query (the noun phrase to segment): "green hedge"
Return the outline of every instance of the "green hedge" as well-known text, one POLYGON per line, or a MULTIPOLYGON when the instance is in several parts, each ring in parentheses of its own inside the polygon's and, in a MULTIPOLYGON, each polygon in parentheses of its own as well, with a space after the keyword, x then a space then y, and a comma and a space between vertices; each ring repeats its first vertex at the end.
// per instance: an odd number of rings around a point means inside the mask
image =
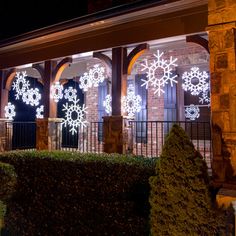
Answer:
POLYGON ((15 189, 16 183, 16 174, 14 170, 14 167, 8 164, 0 162, 0 219, 3 218, 4 215, 6 210, 6 202, 9 200, 15 189))
POLYGON ((83 154, 67 152, 38 152, 31 151, 27 152, 16 152, 4 153, 0 155, 0 161, 6 162, 12 164, 15 168, 18 178, 17 190, 12 199, 8 207, 8 211, 5 218, 5 222, 8 229, 12 232, 18 235, 89 235, 149 235, 149 230, 148 224, 149 218, 149 205, 148 201, 149 191, 149 185, 148 180, 150 176, 154 174, 155 164, 155 160, 151 159, 145 159, 140 157, 126 156, 115 154, 110 155, 104 154, 83 154))

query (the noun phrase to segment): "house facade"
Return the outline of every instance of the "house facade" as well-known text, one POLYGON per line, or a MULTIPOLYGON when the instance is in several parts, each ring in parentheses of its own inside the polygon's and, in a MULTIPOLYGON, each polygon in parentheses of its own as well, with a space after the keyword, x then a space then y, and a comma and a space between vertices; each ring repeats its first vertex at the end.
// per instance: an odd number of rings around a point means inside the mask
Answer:
POLYGON ((160 155, 165 136, 173 123, 179 123, 189 135, 196 147, 211 166, 215 185, 222 188, 219 198, 224 200, 226 195, 234 200, 236 157, 236 107, 235 92, 236 80, 235 41, 236 3, 231 0, 201 0, 131 1, 115 1, 107 0, 102 4, 98 1, 89 1, 88 8, 90 14, 79 18, 15 37, 0 43, 0 75, 1 79, 0 108, 1 121, 0 137, 2 150, 17 149, 31 143, 25 148, 78 150, 85 152, 105 152, 132 153, 149 157, 160 155), (224 189, 232 191, 228 195, 224 193, 224 189), (34 135, 26 138, 26 133, 34 135))

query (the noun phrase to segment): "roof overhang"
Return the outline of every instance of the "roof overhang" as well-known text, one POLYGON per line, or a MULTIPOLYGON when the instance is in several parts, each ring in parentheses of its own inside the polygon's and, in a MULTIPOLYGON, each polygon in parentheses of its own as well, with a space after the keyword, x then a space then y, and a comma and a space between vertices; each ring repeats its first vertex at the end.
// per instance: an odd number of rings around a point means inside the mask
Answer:
POLYGON ((89 51, 94 51, 152 40, 168 37, 191 34, 205 31, 207 24, 207 0, 180 0, 176 1, 168 1, 164 4, 159 4, 149 7, 121 13, 105 16, 101 18, 92 15, 86 19, 67 22, 33 32, 19 37, 11 41, 0 44, 0 69, 2 69, 24 64, 38 62, 51 59, 89 51))

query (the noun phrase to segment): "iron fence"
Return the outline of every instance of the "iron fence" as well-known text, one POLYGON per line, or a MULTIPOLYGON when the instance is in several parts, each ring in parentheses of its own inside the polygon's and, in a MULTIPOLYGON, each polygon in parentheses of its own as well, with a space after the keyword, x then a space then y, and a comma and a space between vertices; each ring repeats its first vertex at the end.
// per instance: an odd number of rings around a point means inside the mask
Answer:
POLYGON ((90 122, 86 127, 82 126, 77 127, 74 133, 70 132, 70 127, 66 126, 67 127, 63 126, 60 122, 61 128, 61 137, 57 139, 62 141, 61 142, 60 149, 63 150, 73 151, 77 151, 85 153, 87 152, 94 153, 102 153, 103 151, 103 131, 102 133, 103 126, 103 122, 90 122))
POLYGON ((36 122, 11 122, 11 121, 5 123, 6 141, 6 150, 14 150, 21 149, 19 150, 31 149, 35 149, 36 147, 36 122))
POLYGON ((195 147, 202 155, 206 161, 209 168, 211 165, 212 150, 211 145, 211 127, 209 122, 203 122, 181 121, 175 121, 177 122, 169 121, 129 121, 129 148, 132 153, 136 155, 140 155, 150 157, 156 157, 160 156, 165 140, 166 136, 169 132, 173 124, 177 124, 181 126, 185 131, 188 136, 193 143, 195 147))

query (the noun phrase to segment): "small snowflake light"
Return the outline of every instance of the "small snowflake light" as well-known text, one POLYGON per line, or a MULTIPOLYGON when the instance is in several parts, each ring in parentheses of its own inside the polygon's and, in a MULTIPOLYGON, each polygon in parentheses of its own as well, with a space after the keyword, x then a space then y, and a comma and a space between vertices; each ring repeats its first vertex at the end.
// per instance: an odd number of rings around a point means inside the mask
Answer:
POLYGON ((77 94, 77 90, 75 89, 72 88, 74 87, 70 87, 67 89, 65 89, 64 94, 65 94, 64 97, 66 99, 68 99, 68 101, 72 101, 76 98, 77 94))
POLYGON ((7 107, 6 105, 4 109, 5 111, 5 117, 10 120, 13 120, 13 116, 14 118, 16 114, 15 111, 15 106, 9 102, 8 101, 7 107))
POLYGON ((44 118, 43 111, 44 113, 44 106, 42 105, 36 109, 36 118, 44 118))
POLYGON ((209 90, 207 89, 208 90, 203 90, 199 97, 199 103, 203 104, 206 103, 210 106, 210 101, 209 90))
POLYGON ((130 118, 133 118, 135 113, 141 111, 141 102, 142 100, 140 96, 135 94, 134 86, 133 85, 129 85, 127 92, 127 96, 124 96, 122 99, 122 105, 123 111, 128 113, 128 117, 130 118))
POLYGON ((14 91, 15 89, 16 93, 15 96, 16 100, 19 100, 22 95, 27 91, 25 90, 28 90, 30 85, 28 80, 26 80, 27 75, 26 72, 27 71, 22 72, 16 72, 16 78, 13 83, 12 86, 14 91))
POLYGON ((73 104, 70 104, 70 106, 67 102, 65 105, 63 103, 63 107, 65 107, 61 110, 65 111, 65 118, 63 121, 63 125, 66 126, 68 125, 70 128, 69 132, 70 131, 74 136, 74 133, 77 133, 77 129, 75 128, 82 127, 86 127, 87 123, 88 123, 85 119, 85 113, 87 113, 86 109, 88 108, 83 104, 82 108, 79 104, 78 105, 79 99, 78 100, 77 97, 73 100, 73 104))
POLYGON ((32 88, 28 90, 23 94, 22 98, 23 102, 32 106, 38 106, 39 104, 40 99, 41 101, 41 94, 39 93, 39 89, 37 88, 34 89, 32 88))
POLYGON ((106 94, 105 101, 103 101, 103 105, 105 108, 106 113, 109 114, 112 110, 111 103, 112 99, 111 95, 108 94, 107 96, 106 94))
POLYGON ((92 83, 94 87, 98 87, 99 83, 102 83, 104 81, 105 77, 104 75, 105 69, 104 67, 100 67, 97 63, 93 68, 89 70, 89 76, 91 79, 92 83))
POLYGON ((164 88, 166 84, 170 83, 171 86, 173 86, 173 83, 177 83, 178 82, 174 79, 178 76, 177 75, 173 75, 172 71, 173 67, 177 66, 178 65, 174 63, 177 61, 177 58, 173 59, 171 56, 169 60, 166 60, 162 58, 163 54, 163 51, 161 54, 159 50, 157 50, 157 54, 153 54, 156 59, 157 60, 153 60, 153 62, 149 64, 147 59, 145 59, 145 63, 140 65, 144 68, 142 68, 142 71, 146 70, 147 78, 147 80, 142 79, 143 83, 144 82, 141 86, 145 86, 147 90, 149 86, 149 85, 153 86, 155 95, 157 93, 159 97, 163 92, 164 94, 164 88))
POLYGON ((57 102, 61 99, 63 98, 63 87, 58 81, 54 83, 51 87, 51 92, 50 97, 56 102, 57 102))
POLYGON ((200 117, 200 110, 198 106, 191 104, 191 105, 186 107, 185 110, 185 117, 193 121, 194 120, 200 117))
POLYGON ((86 91, 84 92, 88 91, 88 88, 92 87, 92 83, 91 78, 87 72, 86 71, 83 75, 83 76, 80 77, 80 83, 79 87, 84 91, 86 91))
POLYGON ((206 80, 208 79, 208 74, 204 71, 201 72, 198 67, 192 67, 190 70, 190 72, 187 72, 187 71, 183 73, 182 78, 183 82, 182 87, 185 91, 190 91, 192 95, 199 95, 201 91, 208 90, 209 86, 209 84, 206 80))

